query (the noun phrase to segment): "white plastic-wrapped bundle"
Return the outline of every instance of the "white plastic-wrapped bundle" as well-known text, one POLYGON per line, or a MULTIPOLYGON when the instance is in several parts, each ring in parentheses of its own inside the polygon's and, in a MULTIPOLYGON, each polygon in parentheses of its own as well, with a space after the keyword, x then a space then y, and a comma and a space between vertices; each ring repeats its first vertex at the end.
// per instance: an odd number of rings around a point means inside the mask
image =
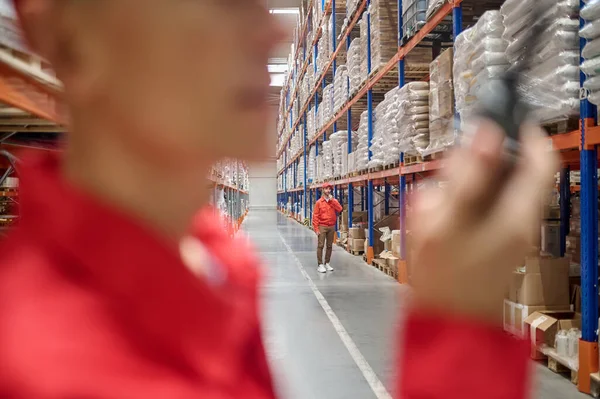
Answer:
POLYGON ((337 12, 335 22, 335 31, 333 26, 334 20, 332 15, 329 16, 328 21, 329 35, 329 39, 331 43, 329 49, 329 60, 332 56, 335 51, 336 51, 337 47, 340 47, 340 50, 337 55, 339 57, 343 59, 346 55, 346 47, 345 42, 340 46, 339 39, 342 33, 342 29, 344 25, 345 16, 342 12, 337 12), (335 35, 336 41, 336 47, 333 47, 332 40, 335 35))
POLYGON ((361 39, 357 38, 352 41, 348 50, 348 54, 347 63, 348 73, 350 80, 350 93, 353 94, 358 90, 361 84, 365 79, 364 75, 362 75, 362 69, 361 65, 362 59, 362 54, 361 39))
POLYGON ((333 160, 333 177, 341 177, 343 172, 344 156, 347 160, 347 153, 348 131, 339 131, 332 134, 329 138, 332 144, 333 160))
POLYGON ((387 63, 397 52, 397 42, 398 28, 397 24, 398 14, 398 0, 372 0, 369 7, 371 19, 371 59, 372 71, 376 70, 387 63))
POLYGON ((326 124, 332 119, 333 115, 334 89, 334 84, 329 84, 324 88, 323 93, 323 100, 322 104, 323 108, 323 123, 326 124))
POLYGON ((355 155, 355 167, 356 171, 362 171, 368 168, 369 157, 368 155, 369 151, 368 132, 368 113, 369 112, 365 111, 361 114, 359 127, 357 132, 358 142, 357 147, 354 153, 355 155))
POLYGON ((317 133, 324 127, 325 120, 324 119, 324 103, 323 101, 319 104, 317 112, 317 119, 316 123, 317 133))
POLYGON ((533 116, 541 122, 547 122, 578 113, 579 109, 579 38, 578 34, 579 24, 579 0, 509 0, 500 8, 504 19, 505 31, 502 37, 509 41, 505 54, 513 67, 517 67, 527 60, 529 69, 524 72, 524 82, 520 89, 525 99, 534 109, 533 116), (530 32, 536 24, 542 24, 546 27, 535 47, 527 48, 527 41, 530 32), (540 17, 535 11, 539 2, 545 11, 540 17))
POLYGON ((372 157, 368 164, 369 168, 388 165, 400 160, 399 159, 399 134, 397 117, 399 110, 399 105, 397 100, 399 89, 396 87, 385 94, 384 100, 375 108, 373 120, 373 138, 371 144, 372 157))
POLYGON ((298 163, 297 174, 297 186, 299 187, 304 185, 304 173, 305 169, 304 164, 304 158, 305 157, 301 156, 298 163))
POLYGON ((335 73, 334 82, 334 87, 333 114, 335 115, 343 106, 348 98, 348 71, 346 65, 343 65, 338 67, 335 73))
POLYGON ((322 34, 318 42, 318 51, 316 63, 317 63, 317 75, 320 76, 323 72, 325 68, 329 61, 329 57, 331 45, 331 38, 329 34, 329 28, 327 24, 325 24, 322 29, 322 34))
POLYGON ((328 140, 323 142, 322 146, 323 154, 323 167, 320 176, 321 180, 327 180, 333 178, 333 147, 331 141, 328 140))
POLYGON ((466 119, 468 111, 476 100, 471 94, 470 90, 474 77, 468 57, 472 52, 474 45, 472 39, 473 35, 472 32, 474 28, 469 28, 456 37, 454 49, 454 62, 453 69, 456 111, 460 114, 462 122, 466 119))
POLYGON ((313 183, 316 179, 316 147, 313 145, 310 149, 308 156, 307 175, 307 179, 309 183, 313 183))
POLYGON ((581 16, 586 22, 580 32, 580 36, 589 40, 581 53, 585 59, 581 66, 581 70, 586 74, 587 78, 584 87, 588 90, 589 94, 588 100, 595 105, 600 105, 600 0, 589 0, 585 6, 581 11, 581 16))
POLYGON ((369 12, 365 11, 359 23, 360 33, 360 42, 361 50, 360 54, 361 58, 360 65, 360 75, 362 79, 361 83, 367 80, 368 74, 368 35, 368 13, 369 12))
POLYGON ((315 116, 314 107, 310 106, 307 111, 307 136, 309 140, 313 139, 314 138, 316 134, 315 125, 315 116))
POLYGON ((423 152, 429 145, 429 82, 413 82, 406 85, 399 90, 397 100, 399 107, 399 111, 397 119, 399 128, 399 150, 410 155, 423 152))

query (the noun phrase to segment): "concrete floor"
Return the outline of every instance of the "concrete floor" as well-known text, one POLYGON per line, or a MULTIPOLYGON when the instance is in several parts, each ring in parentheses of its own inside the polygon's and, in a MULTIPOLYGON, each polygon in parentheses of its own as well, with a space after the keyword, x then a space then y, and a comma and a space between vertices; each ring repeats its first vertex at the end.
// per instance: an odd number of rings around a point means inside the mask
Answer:
MULTIPOLYGON (((262 257, 266 270, 266 277, 262 289, 264 300, 264 323, 266 346, 274 374, 279 395, 282 399, 372 399, 389 398, 394 386, 394 337, 399 318, 402 314, 403 297, 409 290, 363 262, 362 258, 353 256, 335 246, 332 264, 336 271, 323 275, 316 272, 315 258, 316 236, 308 229, 274 211, 251 211, 244 225, 244 229, 262 257)), ((537 379, 533 398, 553 399, 588 398, 578 392, 568 379, 553 373, 544 367, 537 366, 537 379)))

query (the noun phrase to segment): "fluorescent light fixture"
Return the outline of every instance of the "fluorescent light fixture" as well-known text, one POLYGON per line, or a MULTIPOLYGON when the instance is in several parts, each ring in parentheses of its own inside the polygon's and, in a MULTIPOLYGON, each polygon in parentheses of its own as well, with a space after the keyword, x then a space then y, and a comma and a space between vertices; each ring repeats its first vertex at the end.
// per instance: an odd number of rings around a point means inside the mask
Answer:
POLYGON ((269 12, 272 14, 294 14, 298 15, 301 13, 300 12, 299 8, 274 8, 269 10, 269 12))
POLYGON ((285 74, 279 73, 280 74, 274 73, 273 73, 270 75, 271 79, 270 86, 281 87, 283 87, 283 85, 285 81, 285 74))
POLYGON ((268 71, 271 73, 286 73, 288 70, 288 65, 286 64, 268 64, 268 71))

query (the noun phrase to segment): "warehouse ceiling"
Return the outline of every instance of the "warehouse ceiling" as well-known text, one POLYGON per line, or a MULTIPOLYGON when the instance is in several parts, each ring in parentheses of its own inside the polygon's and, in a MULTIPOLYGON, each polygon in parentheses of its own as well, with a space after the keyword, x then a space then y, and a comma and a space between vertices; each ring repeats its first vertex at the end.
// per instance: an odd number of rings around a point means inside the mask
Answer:
MULTIPOLYGON (((269 64, 272 71, 278 71, 272 73, 272 83, 270 103, 277 106, 279 102, 279 96, 283 82, 284 74, 287 70, 287 62, 293 40, 294 32, 299 20, 299 13, 274 13, 273 15, 277 22, 284 30, 287 36, 284 40, 273 52, 270 57, 269 64)), ((267 0, 267 7, 271 10, 286 10, 299 9, 299 5, 301 4, 301 0, 267 0)))

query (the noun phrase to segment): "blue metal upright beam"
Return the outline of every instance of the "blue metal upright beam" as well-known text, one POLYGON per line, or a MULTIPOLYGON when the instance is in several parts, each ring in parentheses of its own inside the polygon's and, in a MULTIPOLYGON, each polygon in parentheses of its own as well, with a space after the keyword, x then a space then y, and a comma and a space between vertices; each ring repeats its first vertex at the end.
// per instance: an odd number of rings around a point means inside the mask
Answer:
MULTIPOLYGON (((460 4, 453 8, 453 41, 455 42, 457 37, 463 30, 463 12, 462 5, 460 4)), ((459 113, 455 110, 455 126, 454 124, 455 139, 458 139, 458 134, 460 127, 460 117, 459 113)))
MULTIPOLYGON (((406 257, 405 247, 407 226, 406 219, 407 214, 406 203, 406 176, 401 173, 399 181, 399 206, 400 228, 400 237, 401 245, 399 254, 401 259, 405 261, 406 257)), ((402 0, 398 0, 398 46, 400 47, 403 34, 403 11, 402 0)), ((398 84, 401 89, 405 84, 405 59, 400 59, 398 63, 399 79, 398 84)), ((404 159, 404 153, 400 153, 400 165, 403 165, 404 159)))
POLYGON ((384 187, 384 200, 385 214, 387 217, 390 213, 390 197, 391 185, 386 181, 384 187))
POLYGON ((307 182, 308 184, 307 175, 307 143, 308 138, 307 123, 307 115, 305 111, 304 116, 304 123, 303 146, 304 150, 303 156, 304 162, 303 185, 304 218, 307 218, 307 212, 308 208, 307 203, 307 182))
MULTIPOLYGON (((581 273, 582 285, 581 289, 582 309, 582 340, 588 343, 598 343, 598 337, 598 212, 597 148, 590 149, 586 147, 586 129, 587 123, 590 119, 597 121, 597 110, 587 99, 583 99, 580 106, 581 122, 581 143, 582 150, 580 155, 581 165, 581 273)), ((580 81, 582 88, 587 76, 580 71, 580 81)), ((580 52, 586 44, 586 40, 580 37, 580 52)), ((584 20, 580 18, 580 29, 585 24, 584 20)), ((579 5, 582 7, 586 4, 581 0, 579 5)))
MULTIPOLYGON (((352 183, 349 183, 348 186, 348 227, 351 228, 353 224, 354 198, 354 188, 352 183)), ((347 143, 348 141, 347 151, 348 155, 352 153, 353 148, 352 135, 352 114, 351 107, 348 107, 347 114, 348 138, 347 143)), ((350 79, 348 74, 347 81, 348 90, 347 93, 347 101, 350 97, 350 79)), ((351 41, 350 35, 348 35, 346 39, 346 46, 348 51, 350 47, 351 41)))
MULTIPOLYGON (((374 248, 374 185, 372 180, 368 180, 368 219, 369 241, 369 247, 374 248)), ((369 89, 367 93, 368 123, 368 144, 369 148, 368 153, 369 162, 372 158, 372 153, 371 148, 373 137, 373 96, 372 89, 369 89)), ((367 13, 367 77, 370 76, 372 69, 372 63, 371 58, 372 54, 371 43, 371 17, 369 11, 367 13)), ((370 3, 370 0, 367 0, 367 10, 369 10, 370 3)))

